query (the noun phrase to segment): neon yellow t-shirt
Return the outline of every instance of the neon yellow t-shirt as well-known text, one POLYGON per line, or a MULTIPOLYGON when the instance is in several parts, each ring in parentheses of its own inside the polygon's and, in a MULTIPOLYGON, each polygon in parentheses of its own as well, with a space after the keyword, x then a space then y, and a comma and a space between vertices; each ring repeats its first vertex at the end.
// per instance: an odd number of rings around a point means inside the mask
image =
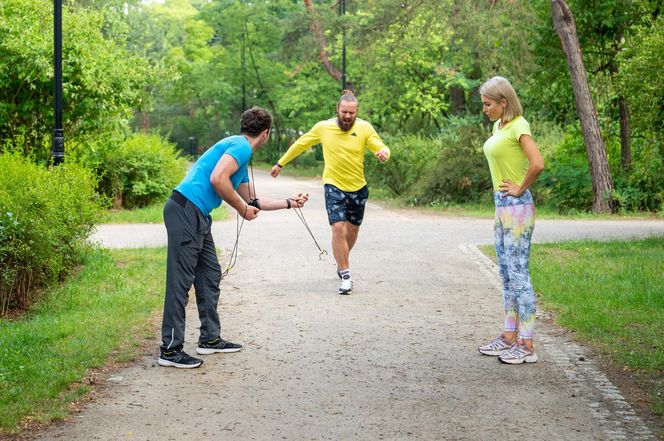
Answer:
POLYGON ((493 134, 484 144, 483 150, 489 165, 494 191, 500 191, 499 185, 503 179, 508 179, 519 185, 523 182, 527 172, 529 164, 527 157, 524 152, 519 141, 522 135, 531 135, 529 123, 521 116, 517 116, 504 127, 499 129, 500 120, 496 121, 493 128, 493 134))
POLYGON ((278 163, 283 166, 308 149, 317 144, 322 144, 324 161, 325 165, 322 179, 324 184, 331 184, 346 192, 355 192, 366 185, 364 173, 364 161, 365 147, 373 153, 385 148, 389 154, 389 150, 384 144, 370 123, 358 118, 351 129, 345 133, 337 124, 337 117, 328 120, 319 122, 309 131, 292 144, 286 153, 279 159, 278 163))

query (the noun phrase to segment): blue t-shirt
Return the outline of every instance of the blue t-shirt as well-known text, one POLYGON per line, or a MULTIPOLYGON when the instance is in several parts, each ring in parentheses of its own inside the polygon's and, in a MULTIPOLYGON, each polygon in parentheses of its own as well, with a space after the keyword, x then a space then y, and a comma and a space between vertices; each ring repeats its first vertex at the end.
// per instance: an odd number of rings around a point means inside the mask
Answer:
POLYGON ((235 190, 240 184, 249 182, 247 167, 253 151, 248 141, 244 136, 237 135, 225 138, 218 142, 207 150, 193 165, 183 180, 175 189, 182 194, 205 214, 209 215, 211 211, 222 203, 222 198, 217 193, 210 182, 210 177, 216 165, 224 154, 232 156, 238 164, 238 170, 230 177, 232 186, 235 190))

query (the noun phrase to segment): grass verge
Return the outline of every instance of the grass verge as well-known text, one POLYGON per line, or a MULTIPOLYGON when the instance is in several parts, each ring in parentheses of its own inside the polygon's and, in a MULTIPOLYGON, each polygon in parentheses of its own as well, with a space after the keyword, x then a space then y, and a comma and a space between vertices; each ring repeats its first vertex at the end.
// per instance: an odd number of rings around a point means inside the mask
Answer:
MULTIPOLYGON (((585 344, 597 351, 598 355, 620 370, 629 372, 639 386, 650 395, 653 412, 662 418, 664 411, 664 237, 632 241, 574 241, 551 244, 536 244, 532 247, 530 264, 532 281, 540 302, 545 309, 554 313, 556 323, 572 331, 585 344)), ((483 251, 495 259, 493 246, 484 246, 483 251)))
POLYGON ((79 273, 58 289, 50 292, 45 300, 20 319, 0 321, 0 434, 17 433, 25 423, 57 420, 67 416, 70 404, 88 392, 89 388, 83 381, 88 370, 106 365, 110 359, 120 362, 132 360, 140 352, 141 338, 154 338, 152 316, 162 306, 166 248, 109 251, 93 250, 89 252, 79 273))
MULTIPOLYGON (((163 213, 164 203, 160 202, 146 207, 129 210, 123 209, 113 209, 105 211, 98 223, 117 224, 144 223, 163 223, 163 213)), ((223 205, 212 211, 211 215, 214 221, 221 221, 228 218, 228 209, 223 205)))

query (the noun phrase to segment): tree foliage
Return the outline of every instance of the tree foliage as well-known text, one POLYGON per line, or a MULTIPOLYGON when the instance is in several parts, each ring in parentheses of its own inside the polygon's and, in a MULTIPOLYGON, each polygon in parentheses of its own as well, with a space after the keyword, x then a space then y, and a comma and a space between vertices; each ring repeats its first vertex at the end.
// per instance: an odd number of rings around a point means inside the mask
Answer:
MULTIPOLYGON (((145 98, 143 91, 150 78, 151 70, 146 60, 132 54, 104 36, 100 30, 104 23, 104 16, 97 10, 63 7, 63 122, 67 139, 74 146, 89 137, 126 127, 134 108, 139 106, 145 98)), ((48 153, 53 126, 53 49, 52 34, 43 30, 53 28, 53 11, 34 0, 7 0, 0 3, 0 58, 4 61, 0 65, 0 136, 20 146, 26 155, 32 154, 43 158, 48 153)))
POLYGON ((664 119, 664 72, 662 68, 661 55, 664 51, 664 17, 660 17, 650 23, 640 25, 633 30, 634 34, 630 40, 626 41, 623 49, 618 58, 621 68, 619 76, 619 89, 628 99, 633 108, 638 109, 633 115, 633 123, 643 134, 659 129, 659 135, 662 135, 662 123, 664 119))
MULTIPOLYGON (((320 60, 321 41, 326 42, 325 53, 334 68, 341 69, 344 32, 347 51, 347 75, 360 101, 359 117, 370 120, 382 135, 398 144, 396 163, 417 166, 404 143, 413 142, 413 149, 431 157, 431 164, 480 151, 479 137, 450 137, 449 128, 474 131, 481 109, 477 90, 482 81, 498 73, 513 81, 534 131, 557 124, 561 133, 575 133, 578 116, 564 54, 552 25, 550 0, 473 2, 461 0, 347 0, 346 15, 338 15, 338 2, 331 0, 215 0, 167 0, 162 4, 131 1, 66 0, 64 18, 65 132, 69 154, 81 149, 80 157, 100 158, 99 150, 112 152, 124 143, 130 132, 158 133, 186 151, 201 150, 237 130, 241 111, 255 105, 269 109, 276 117, 272 141, 261 156, 272 161, 298 136, 320 120, 333 117, 341 86, 328 72, 320 60), (446 146, 435 153, 422 147, 428 142, 446 146), (312 33, 312 15, 321 34, 312 33)), ((606 143, 617 199, 623 206, 653 209, 660 204, 658 175, 650 165, 660 160, 664 134, 662 122, 662 76, 657 57, 663 46, 661 3, 654 0, 567 0, 574 15, 590 92, 597 108, 600 131, 606 143), (632 146, 631 170, 620 165, 621 134, 628 133, 632 146), (621 120, 620 102, 629 104, 631 132, 626 132, 621 120)), ((7 144, 44 160, 50 143, 52 120, 52 40, 46 29, 52 28, 52 13, 35 0, 5 0, 0 7, 0 134, 7 144)), ((546 160, 567 176, 581 176, 588 172, 582 138, 576 136, 546 143, 546 160), (580 155, 566 161, 562 155, 580 155)), ((458 177, 459 182, 479 182, 481 160, 464 162, 470 174, 458 177)), ((564 202, 565 209, 574 203, 542 189, 542 197, 564 202)), ((431 200, 452 200, 451 194, 432 195, 431 200)), ((411 196, 402 183, 386 183, 411 196)), ((434 192, 449 188, 429 182, 434 192)), ((587 207, 582 200, 575 209, 587 207)))

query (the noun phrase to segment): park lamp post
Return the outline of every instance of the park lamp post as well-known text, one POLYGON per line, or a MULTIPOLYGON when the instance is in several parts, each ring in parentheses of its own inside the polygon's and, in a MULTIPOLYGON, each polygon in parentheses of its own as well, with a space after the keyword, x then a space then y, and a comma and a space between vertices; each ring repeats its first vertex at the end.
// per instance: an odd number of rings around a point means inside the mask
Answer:
MULTIPOLYGON (((347 88, 346 73, 346 30, 345 23, 342 23, 342 68, 341 85, 342 91, 347 88)), ((345 4, 345 0, 340 0, 339 5, 339 15, 344 16, 346 11, 345 4)))
POLYGON ((55 106, 54 110, 55 120, 55 127, 53 133, 53 138, 51 156, 53 161, 53 165, 57 166, 64 162, 64 131, 62 125, 62 0, 54 0, 54 86, 55 106))

